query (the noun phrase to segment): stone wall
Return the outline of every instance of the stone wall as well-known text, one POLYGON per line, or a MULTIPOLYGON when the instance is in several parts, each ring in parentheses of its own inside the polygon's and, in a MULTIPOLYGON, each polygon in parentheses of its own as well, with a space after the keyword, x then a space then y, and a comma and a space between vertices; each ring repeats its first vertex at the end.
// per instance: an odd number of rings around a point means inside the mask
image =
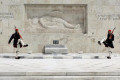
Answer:
POLYGON ((25 43, 32 44, 27 48, 23 48, 22 47, 21 52, 27 52, 31 51, 35 53, 39 53, 44 52, 44 46, 47 44, 52 44, 54 39, 55 40, 59 40, 59 43, 62 44, 66 45, 68 48, 68 52, 71 53, 83 51, 83 52, 90 53, 107 52, 106 48, 102 45, 102 46, 97 45, 97 41, 107 36, 107 33, 108 29, 112 29, 116 26, 116 29, 114 33, 115 37, 115 39, 114 43, 115 47, 112 52, 120 52, 120 24, 120 0, 0 0, 0 53, 14 52, 15 50, 12 46, 12 42, 11 45, 8 45, 8 41, 11 35, 14 31, 15 26, 18 28, 20 32, 23 37, 25 43), (45 10, 52 10, 53 8, 49 6, 53 6, 56 5, 53 13, 52 18, 55 17, 55 19, 52 19, 56 22, 52 22, 52 26, 50 26, 51 16, 49 14, 50 18, 47 14, 47 18, 42 15, 43 14, 48 12, 45 10), (70 5, 71 8, 66 7, 65 9, 63 6, 67 6, 65 5, 70 5), (31 5, 33 9, 31 11, 31 5), (59 10, 62 10, 62 12, 59 12, 59 10), (57 27, 53 25, 57 24, 57 27), (46 24, 44 22, 47 20, 46 24), (37 11, 38 12, 33 12, 35 11, 33 10, 37 11), (76 16, 77 17, 79 18, 77 20, 76 16), (57 15, 57 19, 56 16, 53 15, 57 15), (38 9, 39 10, 36 10, 34 9, 38 9), (61 4, 62 5, 62 9, 61 6, 61 4), (42 26, 42 27, 39 26, 43 25, 42 26), (46 9, 49 8, 51 9, 46 9), (68 14, 67 12, 68 9, 68 14), (39 21, 38 19, 39 16, 39 21), (30 24, 33 23, 32 25, 30 24))

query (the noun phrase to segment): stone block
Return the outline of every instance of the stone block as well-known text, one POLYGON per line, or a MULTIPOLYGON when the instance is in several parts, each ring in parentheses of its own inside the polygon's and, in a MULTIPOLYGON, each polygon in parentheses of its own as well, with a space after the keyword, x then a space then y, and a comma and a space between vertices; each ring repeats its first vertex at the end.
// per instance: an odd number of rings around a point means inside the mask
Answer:
POLYGON ((57 54, 62 53, 67 53, 67 47, 63 45, 57 45, 59 44, 55 45, 46 45, 45 48, 45 54, 55 53, 59 53, 57 54))

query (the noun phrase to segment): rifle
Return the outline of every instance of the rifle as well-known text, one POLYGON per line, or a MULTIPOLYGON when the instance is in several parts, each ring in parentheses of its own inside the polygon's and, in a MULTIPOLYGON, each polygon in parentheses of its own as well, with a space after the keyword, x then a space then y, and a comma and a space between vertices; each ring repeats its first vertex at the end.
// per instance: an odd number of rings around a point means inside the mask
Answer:
POLYGON ((112 39, 112 35, 113 33, 116 28, 116 26, 112 31, 110 36, 109 39, 112 39))

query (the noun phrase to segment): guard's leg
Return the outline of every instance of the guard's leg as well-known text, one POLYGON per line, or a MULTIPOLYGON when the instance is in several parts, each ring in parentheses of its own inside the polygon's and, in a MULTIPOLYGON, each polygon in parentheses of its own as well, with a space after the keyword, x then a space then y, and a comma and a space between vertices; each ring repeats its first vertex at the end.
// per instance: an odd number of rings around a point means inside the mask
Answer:
POLYGON ((111 59, 112 50, 111 52, 110 47, 108 47, 108 53, 110 55, 106 58, 111 59))
POLYGON ((27 47, 28 45, 29 44, 25 44, 23 41, 23 40, 20 41, 22 45, 22 47, 27 47))
POLYGON ((20 46, 18 41, 17 48, 16 47, 17 51, 16 49, 16 55, 15 59, 20 59, 19 55, 18 57, 20 46))
POLYGON ((104 42, 105 42, 106 39, 105 38, 100 41, 98 41, 99 46, 100 45, 104 42))

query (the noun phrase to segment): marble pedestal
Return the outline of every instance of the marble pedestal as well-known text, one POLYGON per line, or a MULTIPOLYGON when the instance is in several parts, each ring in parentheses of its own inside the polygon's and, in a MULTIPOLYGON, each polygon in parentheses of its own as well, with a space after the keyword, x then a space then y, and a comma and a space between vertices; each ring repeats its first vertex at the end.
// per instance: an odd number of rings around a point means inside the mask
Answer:
POLYGON ((55 45, 48 44, 50 45, 46 45, 45 48, 45 54, 58 53, 64 53, 62 54, 66 53, 64 54, 69 53, 67 51, 67 47, 65 45, 53 44, 55 45))

